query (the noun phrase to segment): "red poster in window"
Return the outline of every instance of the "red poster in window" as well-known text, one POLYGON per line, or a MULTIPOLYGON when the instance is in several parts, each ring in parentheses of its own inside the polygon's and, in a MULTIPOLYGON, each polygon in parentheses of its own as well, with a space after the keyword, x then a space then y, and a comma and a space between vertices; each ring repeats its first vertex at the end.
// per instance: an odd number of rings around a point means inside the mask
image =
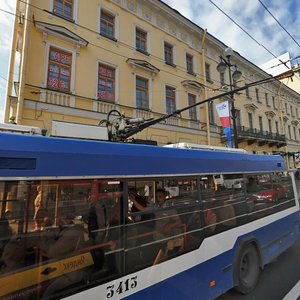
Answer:
POLYGON ((66 54, 61 54, 61 63, 69 65, 70 63, 70 56, 66 54))
POLYGON ((113 77, 113 71, 111 69, 107 69, 107 77, 113 78, 111 77, 113 77))
POLYGON ((105 80, 99 79, 99 85, 103 87, 105 87, 105 80))
POLYGON ((98 90, 98 97, 101 99, 105 99, 106 91, 104 91, 100 90, 99 92, 98 90))
POLYGON ((61 80, 60 79, 59 86, 60 89, 65 89, 65 82, 61 80))
POLYGON ((111 93, 107 91, 107 93, 106 91, 107 95, 106 99, 110 101, 114 100, 113 99, 113 93, 111 93))
POLYGON ((50 56, 51 60, 54 60, 59 62, 60 60, 60 53, 56 51, 53 51, 52 49, 50 56))
POLYGON ((50 87, 57 88, 58 86, 58 79, 56 78, 50 77, 48 82, 48 86, 50 87))
POLYGON ((99 74, 104 75, 102 76, 106 76, 106 68, 105 68, 101 66, 99 66, 99 74))
POLYGON ((68 76, 70 75, 70 73, 68 69, 61 68, 61 75, 68 76))
POLYGON ((54 73, 58 73, 58 66, 54 65, 50 65, 50 69, 49 67, 50 72, 54 73))

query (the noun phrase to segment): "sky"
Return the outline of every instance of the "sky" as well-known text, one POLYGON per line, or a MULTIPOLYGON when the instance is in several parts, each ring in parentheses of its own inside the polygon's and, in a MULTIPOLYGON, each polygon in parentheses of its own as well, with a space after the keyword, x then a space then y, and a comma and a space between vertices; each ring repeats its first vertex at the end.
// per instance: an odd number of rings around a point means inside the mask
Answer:
MULTIPOLYGON (((165 0, 164 2, 171 6, 193 22, 207 31, 228 46, 253 63, 259 66, 270 60, 289 51, 291 58, 295 58, 300 55, 300 31, 296 29, 300 28, 300 0, 198 0, 165 0), (225 12, 223 14, 216 6, 225 12)), ((13 16, 2 11, 2 9, 13 13, 16 0, 0 0, 0 112, 0 121, 2 121, 7 81, 7 76, 13 20, 13 16)), ((292 64, 297 62, 297 60, 293 60, 292 64)))

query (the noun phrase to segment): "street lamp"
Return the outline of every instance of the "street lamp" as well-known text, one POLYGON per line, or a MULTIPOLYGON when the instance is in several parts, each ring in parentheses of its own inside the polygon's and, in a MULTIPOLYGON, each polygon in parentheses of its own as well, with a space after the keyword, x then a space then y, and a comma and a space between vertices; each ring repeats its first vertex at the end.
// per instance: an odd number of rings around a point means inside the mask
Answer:
MULTIPOLYGON (((233 54, 233 49, 228 47, 224 50, 223 54, 225 57, 220 56, 221 61, 220 62, 217 67, 217 71, 220 73, 225 73, 225 72, 228 66, 229 75, 230 89, 232 92, 233 88, 232 80, 237 81, 241 78, 242 74, 238 69, 236 65, 235 64, 231 64, 231 57, 233 54), (232 74, 231 68, 234 67, 235 69, 233 73, 232 74)), ((236 110, 234 104, 234 98, 233 94, 234 93, 230 94, 231 99, 230 104, 231 102, 231 114, 233 123, 233 127, 234 147, 238 149, 238 140, 237 131, 236 118, 237 118, 236 114, 236 110)))

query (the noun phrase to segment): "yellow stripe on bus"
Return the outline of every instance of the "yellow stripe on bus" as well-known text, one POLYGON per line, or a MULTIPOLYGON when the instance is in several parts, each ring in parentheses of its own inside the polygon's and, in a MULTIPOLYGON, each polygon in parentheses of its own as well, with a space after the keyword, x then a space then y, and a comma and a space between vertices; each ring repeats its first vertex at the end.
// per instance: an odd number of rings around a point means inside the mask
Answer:
POLYGON ((93 265, 93 259, 91 254, 89 252, 67 258, 61 260, 46 264, 42 264, 36 267, 23 271, 17 273, 11 274, 6 275, 4 274, 0 276, 0 297, 29 287, 48 280, 53 279, 62 275, 85 268, 89 266, 93 265))

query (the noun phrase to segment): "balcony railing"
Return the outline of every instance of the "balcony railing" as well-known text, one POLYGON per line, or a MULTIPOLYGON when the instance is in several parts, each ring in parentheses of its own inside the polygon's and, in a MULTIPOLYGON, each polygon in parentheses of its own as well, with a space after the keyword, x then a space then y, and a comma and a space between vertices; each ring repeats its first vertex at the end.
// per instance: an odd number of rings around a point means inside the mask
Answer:
MULTIPOLYGON (((274 133, 267 131, 260 130, 256 128, 250 128, 243 126, 237 126, 237 130, 238 140, 240 142, 247 142, 249 145, 254 143, 258 143, 260 146, 264 144, 269 144, 270 146, 274 146, 281 147, 286 145, 286 139, 285 135, 277 134, 279 133, 274 133)), ((225 135, 223 131, 221 133, 221 139, 223 140, 225 139, 225 135)))
POLYGON ((75 105, 75 96, 69 95, 71 94, 61 93, 56 91, 48 90, 41 90, 40 95, 40 101, 43 102, 56 105, 71 107, 74 107, 75 105))
POLYGON ((238 136, 245 137, 252 137, 256 139, 260 139, 273 140, 285 142, 286 140, 285 135, 281 135, 277 133, 273 133, 268 131, 265 131, 254 128, 248 128, 244 126, 237 126, 237 130, 238 136))

